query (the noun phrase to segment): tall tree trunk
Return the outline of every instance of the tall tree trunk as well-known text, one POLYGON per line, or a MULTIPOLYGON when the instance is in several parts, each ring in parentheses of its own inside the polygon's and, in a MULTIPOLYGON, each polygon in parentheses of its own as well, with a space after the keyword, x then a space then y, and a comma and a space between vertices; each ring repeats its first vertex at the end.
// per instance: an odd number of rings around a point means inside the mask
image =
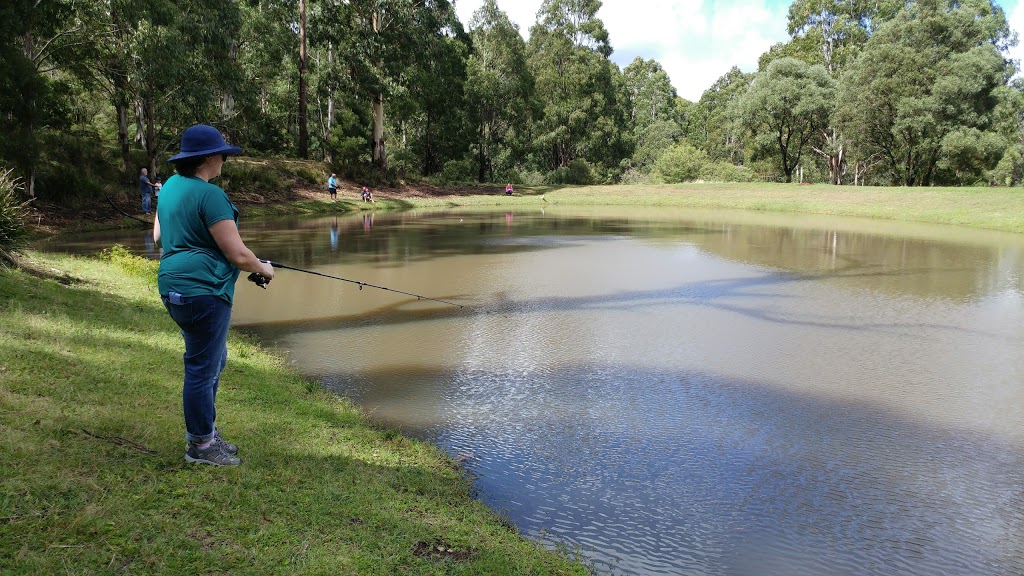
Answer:
MULTIPOLYGON (((221 116, 222 120, 228 120, 234 113, 234 105, 235 101, 232 93, 230 89, 224 91, 224 93, 221 98, 221 116)), ((232 64, 236 66, 237 60, 238 44, 237 40, 233 40, 230 45, 229 50, 228 57, 232 64)))
POLYGON ((478 182, 483 184, 485 177, 485 160, 486 156, 485 151, 484 128, 484 122, 480 122, 478 140, 479 149, 478 160, 478 182))
POLYGON ((372 155, 373 161, 382 171, 387 169, 387 162, 385 152, 384 129, 384 107, 383 94, 377 93, 373 98, 372 117, 373 115, 373 148, 372 155))
MULTIPOLYGON (((23 144, 25 148, 23 152, 24 164, 25 192, 30 199, 35 198, 36 158, 36 150, 34 128, 35 105, 34 98, 34 83, 31 81, 26 84, 26 90, 23 96, 27 113, 23 127, 24 139, 23 144)), ((32 34, 31 23, 22 38, 24 54, 31 62, 34 54, 34 40, 32 34)))
POLYGON ((111 79, 113 91, 112 98, 115 110, 118 130, 117 137, 124 169, 124 181, 129 187, 133 183, 135 170, 131 159, 128 129, 128 108, 130 100, 127 73, 127 66, 122 56, 123 52, 120 48, 123 44, 123 26, 117 11, 117 2, 111 2, 109 15, 114 38, 118 46, 113 52, 111 67, 113 71, 111 79))
POLYGON ((156 159, 157 153, 157 147, 155 131, 155 112, 152 97, 146 97, 143 106, 146 130, 146 149, 150 179, 154 179, 158 176, 156 159))
POLYGON ((140 147, 144 149, 148 149, 148 145, 146 141, 145 113, 141 97, 136 97, 134 104, 135 109, 136 131, 134 139, 135 143, 140 147))
MULTIPOLYGON (((374 163, 384 172, 387 168, 387 163, 385 151, 384 130, 384 96, 382 92, 376 92, 373 97, 372 107, 373 127, 373 143, 372 158, 374 163)), ((372 14, 371 24, 374 35, 378 35, 381 30, 381 14, 375 10, 372 14)), ((382 62, 375 62, 378 69, 382 68, 382 62)))
POLYGON ((118 129, 118 141, 123 162, 125 182, 130 185, 133 181, 135 171, 132 163, 130 151, 130 143, 128 133, 127 98, 115 97, 115 107, 117 115, 118 129))
POLYGON ((298 127, 299 135, 298 140, 299 156, 304 159, 308 158, 308 144, 307 107, 307 85, 306 70, 307 62, 306 39, 306 0, 299 0, 299 96, 298 127))
MULTIPOLYGON (((327 116, 323 124, 323 139, 324 143, 323 150, 324 161, 330 163, 333 161, 329 146, 326 144, 330 143, 333 126, 333 120, 335 107, 333 96, 333 89, 328 82, 327 116)), ((334 59, 333 48, 330 44, 328 47, 328 69, 333 72, 334 64, 334 59)))

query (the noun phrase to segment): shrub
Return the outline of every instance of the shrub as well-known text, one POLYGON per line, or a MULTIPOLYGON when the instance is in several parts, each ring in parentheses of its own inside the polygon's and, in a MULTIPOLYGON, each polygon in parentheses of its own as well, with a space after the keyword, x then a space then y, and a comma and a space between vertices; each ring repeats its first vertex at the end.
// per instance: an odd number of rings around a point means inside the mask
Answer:
POLYGON ((286 188, 287 184, 282 176, 269 165, 237 161, 225 163, 222 174, 222 187, 233 192, 242 192, 264 194, 271 192, 277 192, 286 188))
POLYGON ((343 177, 358 179, 362 176, 362 169, 370 163, 369 146, 365 138, 353 137, 347 137, 336 133, 326 145, 331 154, 332 162, 332 170, 343 177))
POLYGON ((993 170, 989 171, 989 181, 992 185, 999 186, 1014 186, 1020 183, 1024 177, 1024 148, 1019 145, 1013 145, 1006 148, 1001 159, 993 170))
POLYGON ((569 169, 565 167, 560 167, 549 172, 544 175, 544 184, 551 185, 564 185, 570 183, 570 176, 569 169))
POLYGON ((470 182, 475 180, 475 163, 471 160, 448 160, 444 165, 440 177, 441 181, 448 183, 459 182, 470 182))
POLYGON ((626 185, 643 185, 652 183, 653 180, 650 174, 646 173, 642 170, 634 167, 626 170, 621 177, 620 183, 626 185))
POLYGON ((388 151, 388 168, 399 178, 411 178, 419 175, 419 161, 415 153, 407 148, 398 148, 400 149, 388 151))
POLYGON ((544 182, 544 176, 541 172, 534 170, 525 170, 517 174, 517 177, 512 178, 513 183, 518 183, 525 186, 541 186, 544 182))
POLYGON ((729 162, 721 161, 715 161, 704 166, 701 172, 701 180, 720 182, 751 182, 756 179, 756 175, 748 168, 744 166, 738 166, 729 162))
POLYGON ((570 163, 568 168, 569 172, 569 184, 588 185, 595 183, 597 178, 594 168, 586 159, 578 158, 570 163))
POLYGON ((28 232, 25 223, 27 216, 27 203, 20 200, 18 192, 21 188, 19 179, 12 176, 13 170, 0 170, 0 252, 7 253, 18 251, 27 242, 28 232))
POLYGON ((144 278, 148 278, 156 281, 159 268, 159 261, 149 259, 136 254, 118 244, 108 249, 103 250, 98 257, 102 260, 113 263, 129 275, 144 278))
POLYGON ((679 183, 700 179, 707 164, 712 162, 706 153, 685 142, 676 145, 664 152, 655 163, 654 172, 658 179, 666 183, 679 183))
POLYGON ((681 143, 667 150, 656 162, 652 175, 652 180, 667 183, 675 183, 699 180, 725 182, 749 182, 755 180, 754 172, 743 166, 738 166, 729 162, 712 160, 705 152, 687 143, 681 143))

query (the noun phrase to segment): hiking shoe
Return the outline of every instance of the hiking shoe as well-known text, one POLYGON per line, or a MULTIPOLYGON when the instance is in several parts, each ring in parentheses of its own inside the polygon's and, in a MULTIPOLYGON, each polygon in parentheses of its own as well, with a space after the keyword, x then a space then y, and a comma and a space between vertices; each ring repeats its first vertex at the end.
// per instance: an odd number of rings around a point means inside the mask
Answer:
POLYGON ((237 445, 227 442, 220 436, 219 431, 220 430, 214 429, 214 442, 222 445, 222 446, 228 454, 233 456, 238 453, 238 449, 237 445))
POLYGON ((202 449, 198 448, 196 444, 190 443, 185 454, 185 462, 192 463, 208 464, 216 466, 237 466, 241 464, 241 460, 227 452, 222 443, 215 441, 206 448, 202 449))

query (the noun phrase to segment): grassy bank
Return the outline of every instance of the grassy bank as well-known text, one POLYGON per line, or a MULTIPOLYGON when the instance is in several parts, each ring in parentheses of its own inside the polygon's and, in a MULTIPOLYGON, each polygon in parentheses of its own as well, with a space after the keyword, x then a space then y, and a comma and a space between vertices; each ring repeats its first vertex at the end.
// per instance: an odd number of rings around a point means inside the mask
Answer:
POLYGON ((228 439, 238 443, 244 464, 235 470, 185 465, 181 415, 181 339, 155 294, 153 267, 123 254, 108 261, 34 254, 29 256, 53 279, 0 269, 0 483, 0 574, 211 574, 583 574, 586 569, 517 535, 503 520, 471 497, 469 484, 449 459, 431 446, 370 425, 357 408, 305 381, 253 342, 233 334, 229 344, 229 364, 220 384, 218 425, 228 439))
POLYGON ((1024 233, 1024 188, 893 188, 760 183, 691 183, 672 185, 633 185, 550 188, 543 187, 519 189, 512 198, 501 195, 482 195, 410 198, 406 202, 421 207, 464 206, 513 206, 556 205, 653 206, 749 210, 785 213, 797 213, 863 217, 901 221, 947 224, 995 230, 1024 233))

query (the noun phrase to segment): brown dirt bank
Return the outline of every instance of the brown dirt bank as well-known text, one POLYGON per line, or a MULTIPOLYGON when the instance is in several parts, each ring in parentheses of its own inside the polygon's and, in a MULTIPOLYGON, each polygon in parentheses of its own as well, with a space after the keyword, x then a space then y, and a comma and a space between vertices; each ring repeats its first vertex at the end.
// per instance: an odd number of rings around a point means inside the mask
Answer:
MULTIPOLYGON (((28 208, 29 216, 26 223, 35 235, 47 235, 97 227, 118 227, 141 226, 152 222, 152 217, 141 213, 140 201, 135 194, 122 194, 113 196, 69 203, 64 203, 36 200, 30 203, 28 208)), ((503 189, 496 185, 463 185, 439 186, 425 183, 370 187, 376 199, 437 198, 477 195, 495 195, 503 193, 503 189)), ((245 190, 228 191, 229 196, 238 207, 278 205, 307 201, 323 201, 329 198, 326 191, 306 186, 294 186, 275 193, 252 193, 245 190)), ((339 180, 339 200, 357 201, 362 186, 354 182, 339 180)))

